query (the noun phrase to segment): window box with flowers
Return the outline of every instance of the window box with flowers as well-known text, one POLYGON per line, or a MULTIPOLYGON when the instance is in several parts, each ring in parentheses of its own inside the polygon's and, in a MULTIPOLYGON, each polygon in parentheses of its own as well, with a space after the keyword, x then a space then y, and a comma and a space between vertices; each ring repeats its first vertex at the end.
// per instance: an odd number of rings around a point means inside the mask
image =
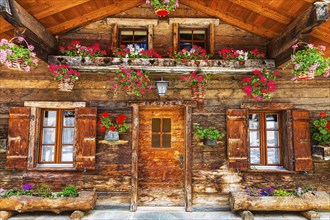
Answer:
POLYGON ((149 5, 149 4, 155 8, 155 12, 158 16, 163 17, 168 15, 170 13, 168 12, 174 11, 178 6, 179 8, 179 1, 177 0, 146 0, 146 4, 149 5))
POLYGON ((2 64, 9 68, 29 72, 32 66, 37 66, 38 62, 38 60, 36 57, 36 53, 33 52, 34 48, 34 46, 33 45, 29 45, 26 40, 22 37, 14 37, 9 41, 5 39, 1 39, 0 44, 0 64, 2 64), (14 39, 18 41, 18 44, 13 43, 14 39), (26 47, 21 44, 26 44, 27 47, 26 47))
POLYGON ((313 121, 312 138, 313 140, 317 142, 317 145, 313 145, 313 156, 324 160, 330 160, 330 121, 327 120, 327 114, 324 112, 320 112, 320 119, 313 121))
POLYGON ((192 99, 197 101, 201 101, 203 100, 205 96, 205 92, 207 81, 209 78, 209 76, 207 75, 199 75, 195 72, 193 72, 189 75, 186 75, 182 76, 182 82, 184 82, 190 87, 191 91, 191 95, 192 99))
POLYGON ((238 66, 242 67, 246 66, 246 62, 250 62, 250 65, 258 65, 261 59, 265 59, 265 53, 264 53, 260 51, 256 47, 255 49, 251 51, 237 50, 233 48, 222 48, 222 49, 218 51, 219 58, 224 60, 224 61, 228 62, 232 61, 234 65, 234 66, 238 66))
POLYGON ((59 50, 63 55, 67 56, 66 58, 68 62, 67 63, 74 66, 79 65, 85 65, 96 64, 101 62, 105 62, 103 57, 107 55, 106 50, 101 50, 100 45, 99 43, 95 43, 91 46, 85 46, 80 44, 80 41, 76 40, 73 40, 69 45, 65 46, 61 46, 60 45, 59 50))
POLYGON ((321 45, 316 47, 312 44, 308 44, 303 42, 301 42, 292 46, 293 50, 293 54, 291 55, 291 59, 287 66, 292 66, 292 72, 294 76, 291 80, 304 80, 313 79, 315 75, 318 76, 322 75, 326 77, 330 76, 330 58, 324 59, 324 52, 326 49, 326 47, 321 45), (305 45, 303 49, 297 50, 301 45, 305 45))
POLYGON ((58 81, 58 85, 59 91, 67 91, 65 92, 72 91, 72 90, 76 81, 79 77, 80 76, 80 72, 70 68, 71 67, 67 64, 60 64, 56 65, 52 63, 49 66, 50 71, 52 72, 54 76, 54 80, 56 80, 58 81))
POLYGON ((105 132, 105 137, 104 139, 108 141, 118 141, 119 139, 119 133, 125 133, 128 129, 128 124, 127 126, 126 121, 127 117, 125 115, 121 114, 117 117, 116 117, 115 121, 112 120, 108 112, 103 112, 100 117, 98 123, 98 124, 100 127, 100 132, 105 132))
POLYGON ((193 65, 198 66, 207 66, 208 64, 207 65, 208 59, 212 56, 209 54, 207 54, 206 50, 201 47, 195 45, 189 50, 185 48, 177 52, 178 51, 174 51, 171 49, 168 53, 169 57, 173 59, 174 59, 175 64, 181 66, 179 65, 189 66, 193 65))
POLYGON ((249 98, 256 100, 256 101, 269 100, 271 99, 271 94, 275 92, 277 88, 276 83, 275 85, 276 79, 276 75, 277 77, 279 73, 276 71, 272 72, 263 70, 263 71, 258 70, 254 70, 253 72, 253 76, 243 78, 242 81, 244 85, 244 89, 243 90, 249 98))
POLYGON ((148 84, 150 81, 149 77, 149 73, 138 69, 126 68, 122 65, 121 65, 117 71, 115 77, 111 78, 110 80, 115 82, 114 86, 113 86, 115 90, 115 94, 118 90, 122 90, 126 92, 127 94, 132 95, 141 96, 145 95, 145 94, 147 90, 151 90, 152 86, 148 84))

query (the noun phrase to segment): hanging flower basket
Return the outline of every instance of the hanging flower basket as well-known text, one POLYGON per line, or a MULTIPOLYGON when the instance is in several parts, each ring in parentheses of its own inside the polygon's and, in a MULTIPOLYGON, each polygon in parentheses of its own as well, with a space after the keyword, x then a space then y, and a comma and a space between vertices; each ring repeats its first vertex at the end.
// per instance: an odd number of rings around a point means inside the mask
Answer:
POLYGON ((306 80, 314 79, 314 74, 305 73, 301 73, 298 77, 297 75, 297 80, 301 81, 306 80))
POLYGON ((0 44, 0 64, 3 64, 8 68, 16 70, 26 71, 30 71, 31 65, 37 66, 38 60, 36 57, 36 53, 33 52, 34 48, 34 46, 33 45, 29 45, 27 41, 22 37, 14 37, 9 41, 5 39, 1 39, 0 44), (17 38, 18 42, 26 45, 18 45, 13 43, 17 38))
POLYGON ((191 98, 194 100, 198 100, 196 101, 204 99, 205 95, 205 85, 197 84, 193 85, 190 86, 191 92, 191 98))
POLYGON ((164 17, 168 15, 169 13, 169 11, 165 9, 157 9, 155 12, 156 15, 160 17, 164 17))
POLYGON ((73 91, 71 90, 75 87, 74 86, 76 79, 68 78, 70 79, 59 79, 58 81, 58 85, 59 91, 63 91, 68 92, 73 91))

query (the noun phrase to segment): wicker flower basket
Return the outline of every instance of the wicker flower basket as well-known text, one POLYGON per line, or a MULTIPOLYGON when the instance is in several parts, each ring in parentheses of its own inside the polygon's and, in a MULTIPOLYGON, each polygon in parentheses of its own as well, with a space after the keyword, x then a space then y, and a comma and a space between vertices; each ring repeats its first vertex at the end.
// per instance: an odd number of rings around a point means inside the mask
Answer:
POLYGON ((191 92, 191 96, 193 100, 195 100, 200 101, 204 99, 205 95, 205 85, 195 84, 197 85, 192 85, 190 86, 191 92))
POLYGON ((10 66, 9 64, 8 67, 8 68, 16 70, 25 71, 25 68, 28 66, 24 63, 24 59, 22 58, 15 58, 17 59, 13 59, 10 66))
POLYGON ((74 82, 75 84, 76 79, 69 78, 69 79, 60 80, 58 81, 58 85, 59 91, 63 91, 68 92, 72 91, 72 90, 74 86, 74 82))

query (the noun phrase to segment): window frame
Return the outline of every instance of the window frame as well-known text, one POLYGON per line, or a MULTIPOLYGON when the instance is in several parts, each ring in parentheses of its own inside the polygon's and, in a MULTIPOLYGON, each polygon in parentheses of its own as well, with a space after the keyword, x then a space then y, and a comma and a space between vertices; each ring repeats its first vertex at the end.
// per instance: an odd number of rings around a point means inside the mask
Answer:
MULTIPOLYGON (((42 110, 41 108, 40 122, 41 120, 39 131, 39 148, 38 161, 38 165, 41 166, 45 164, 51 165, 70 164, 74 165, 75 155, 75 142, 74 144, 75 137, 75 133, 74 134, 72 146, 73 146, 73 157, 72 162, 65 162, 61 161, 62 148, 63 146, 62 142, 63 132, 62 132, 64 127, 63 124, 63 120, 64 112, 66 111, 70 111, 75 112, 75 109, 51 109, 43 108, 42 110), (43 146, 42 142, 43 138, 44 118, 44 112, 46 112, 47 111, 56 111, 56 121, 55 130, 54 157, 54 161, 49 162, 45 161, 42 161, 42 152, 43 146)), ((76 123, 74 126, 68 128, 73 128, 75 132, 76 128, 75 130, 76 123)))
POLYGON ((193 45, 197 45, 193 43, 195 42, 203 42, 205 43, 205 47, 202 49, 205 49, 208 53, 209 51, 209 44, 210 39, 209 28, 203 27, 180 27, 179 25, 178 32, 178 49, 181 50, 180 47, 181 42, 191 42, 193 47, 193 45), (192 33, 192 40, 182 40, 180 39, 181 33, 182 30, 186 30, 190 31, 191 29, 192 33), (193 32, 198 30, 202 30, 205 31, 204 40, 194 40, 193 38, 194 34, 193 32))
POLYGON ((160 130, 159 132, 155 132, 152 130, 153 128, 153 126, 151 126, 151 147, 153 149, 162 149, 160 150, 171 149, 172 147, 172 122, 171 118, 153 118, 152 119, 153 122, 153 119, 160 119, 160 130), (165 134, 169 134, 170 136, 170 146, 168 147, 163 147, 163 135, 165 134), (169 119, 170 121, 170 131, 168 132, 164 132, 163 129, 163 120, 165 119, 169 119), (153 147, 153 135, 156 134, 160 135, 159 143, 159 147, 153 147))
MULTIPOLYGON (((118 33, 118 42, 119 46, 123 45, 122 36, 121 32, 124 31, 133 31, 133 40, 132 44, 134 45, 135 41, 134 38, 135 34, 134 36, 135 31, 146 31, 146 46, 147 50, 149 47, 149 32, 148 28, 132 28, 126 27, 124 28, 119 28, 118 33)), ((128 44, 126 43, 125 43, 126 45, 128 44)))
POLYGON ((283 112, 281 111, 270 111, 266 110, 262 111, 258 111, 252 110, 253 111, 248 111, 248 116, 251 114, 257 114, 260 116, 259 119, 260 145, 259 147, 260 151, 260 164, 253 164, 251 163, 250 150, 252 148, 258 148, 256 147, 251 147, 250 144, 250 132, 249 123, 247 126, 248 131, 247 134, 247 145, 249 166, 251 167, 254 166, 259 167, 257 166, 270 167, 283 167, 284 164, 283 159, 283 141, 282 134, 283 130, 282 117, 283 112), (268 147, 267 144, 267 131, 266 122, 267 124, 266 118, 267 114, 277 114, 278 116, 278 129, 275 131, 278 131, 278 140, 279 146, 273 147, 268 147), (279 150, 280 163, 278 164, 268 164, 268 158, 267 149, 269 149, 270 148, 278 148, 279 150))

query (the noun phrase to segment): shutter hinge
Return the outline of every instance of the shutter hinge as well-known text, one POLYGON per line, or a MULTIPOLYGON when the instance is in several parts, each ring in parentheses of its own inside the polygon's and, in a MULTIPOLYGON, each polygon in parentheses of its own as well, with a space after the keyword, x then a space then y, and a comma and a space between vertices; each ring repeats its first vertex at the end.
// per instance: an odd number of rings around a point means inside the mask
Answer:
POLYGON ((28 162, 32 162, 32 157, 30 155, 28 158, 28 162))
POLYGON ((33 122, 35 120, 35 116, 33 115, 31 115, 30 118, 33 122))

